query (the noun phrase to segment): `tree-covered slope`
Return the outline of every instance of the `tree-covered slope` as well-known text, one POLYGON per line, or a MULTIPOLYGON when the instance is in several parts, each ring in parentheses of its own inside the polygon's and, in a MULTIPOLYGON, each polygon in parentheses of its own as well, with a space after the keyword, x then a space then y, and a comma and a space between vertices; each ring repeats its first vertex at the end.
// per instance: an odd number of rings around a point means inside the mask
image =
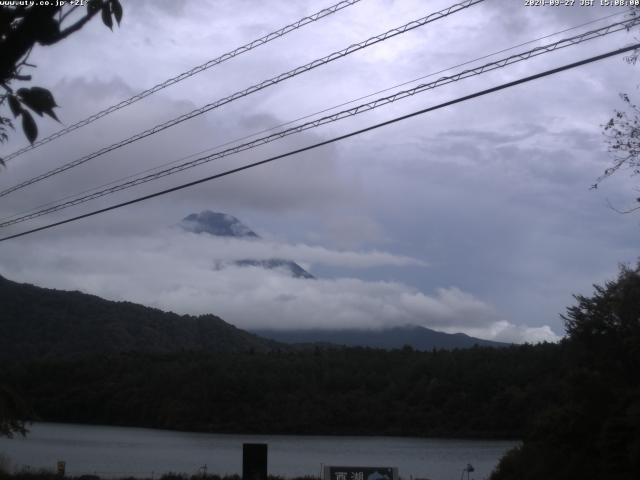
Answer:
POLYGON ((246 433, 345 434, 500 438, 520 438, 536 414, 558 400, 561 379, 556 369, 562 362, 563 350, 555 343, 509 347, 500 349, 481 347, 461 350, 421 352, 408 348, 390 351, 360 348, 320 349, 258 353, 225 353, 185 352, 169 354, 116 354, 95 356, 72 360, 46 360, 34 362, 6 362, 0 381, 15 387, 33 407, 40 419, 48 421, 138 426, 197 431, 246 433))
POLYGON ((0 277, 0 359, 25 360, 43 358, 65 358, 88 354, 124 352, 131 351, 165 353, 187 350, 222 351, 265 351, 277 346, 276 342, 261 338, 232 326, 214 315, 191 316, 172 313, 127 302, 116 302, 75 291, 62 291, 42 288, 27 284, 20 284, 0 277))
POLYGON ((281 342, 292 344, 310 344, 315 343, 388 349, 396 349, 409 346, 417 350, 468 348, 475 346, 507 347, 509 344, 476 338, 460 333, 452 334, 441 332, 418 326, 408 325, 377 330, 357 329, 317 329, 295 330, 274 330, 260 329, 251 331, 259 336, 281 342))

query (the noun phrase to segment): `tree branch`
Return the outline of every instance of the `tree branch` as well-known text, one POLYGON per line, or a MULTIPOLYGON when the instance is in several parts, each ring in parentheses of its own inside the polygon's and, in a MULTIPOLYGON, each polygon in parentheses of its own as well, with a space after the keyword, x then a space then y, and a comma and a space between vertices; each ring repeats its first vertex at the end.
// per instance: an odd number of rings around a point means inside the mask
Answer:
POLYGON ((79 30, 92 18, 97 14, 99 10, 94 10, 89 12, 82 18, 75 23, 66 28, 67 29, 62 30, 58 36, 56 36, 56 42, 61 40, 65 38, 71 34, 79 30))
POLYGON ((80 8, 76 5, 72 7, 65 13, 63 15, 61 10, 60 13, 61 13, 59 23, 61 25, 64 20, 73 12, 78 8, 80 8))
POLYGON ((640 210, 640 205, 626 210, 621 210, 617 208, 612 205, 608 198, 607 197, 606 202, 609 208, 619 214, 628 214, 640 210))
POLYGON ((2 43, 3 56, 0 60, 0 81, 7 81, 15 72, 15 66, 27 53, 33 47, 37 40, 42 24, 50 20, 56 22, 53 18, 58 11, 60 7, 44 7, 38 6, 27 11, 17 27, 9 33, 2 43))

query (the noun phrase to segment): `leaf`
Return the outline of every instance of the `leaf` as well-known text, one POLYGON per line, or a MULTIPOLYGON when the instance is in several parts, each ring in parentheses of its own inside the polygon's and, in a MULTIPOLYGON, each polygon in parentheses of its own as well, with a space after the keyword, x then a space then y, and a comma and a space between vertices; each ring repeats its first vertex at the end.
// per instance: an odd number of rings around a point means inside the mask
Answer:
POLYGON ((18 99, 15 95, 9 95, 8 99, 8 103, 11 111, 13 113, 14 117, 16 117, 21 114, 23 109, 22 108, 18 99))
POLYGON ((38 131, 36 123, 31 115, 28 111, 24 110, 22 113, 22 122, 23 130, 29 142, 33 144, 37 137, 38 131))
POLYGON ((58 122, 61 123, 59 119, 57 117, 54 111, 52 110, 46 110, 48 111, 44 111, 44 113, 52 118, 58 122))
POLYGON ((7 126, 12 127, 12 122, 10 118, 2 116, 0 116, 0 130, 4 129, 4 126, 7 126))
POLYGON ((87 3, 87 10, 89 14, 91 14, 97 12, 101 7, 101 1, 99 0, 89 0, 87 3))
POLYGON ((53 96, 49 90, 44 88, 35 86, 36 87, 31 87, 31 95, 38 98, 43 105, 45 110, 58 106, 55 101, 53 96))
POLYGON ((123 10, 119 0, 111 0, 111 8, 114 16, 119 26, 123 15, 123 10))
POLYGON ((113 21, 111 17, 111 13, 110 6, 107 2, 102 6, 102 10, 101 14, 103 22, 106 26, 112 30, 113 25, 113 21))
POLYGON ((38 16, 36 21, 34 37, 41 45, 50 45, 60 40, 60 32, 59 23, 51 16, 42 15, 44 16, 38 16))
POLYGON ((31 87, 30 89, 24 88, 19 89, 17 92, 24 104, 30 108, 40 116, 44 113, 58 121, 57 117, 53 111, 53 108, 58 106, 57 105, 54 98, 50 91, 41 87, 31 87))

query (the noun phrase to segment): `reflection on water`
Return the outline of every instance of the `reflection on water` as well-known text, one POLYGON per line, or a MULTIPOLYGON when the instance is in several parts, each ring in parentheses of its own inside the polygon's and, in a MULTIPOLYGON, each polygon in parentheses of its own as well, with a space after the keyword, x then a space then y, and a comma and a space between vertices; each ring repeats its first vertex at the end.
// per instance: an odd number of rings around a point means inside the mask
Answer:
POLYGON ((45 468, 53 469, 58 460, 66 461, 68 475, 96 473, 105 477, 127 475, 142 477, 156 477, 167 472, 196 473, 201 466, 206 465, 209 473, 225 474, 242 473, 242 443, 268 443, 269 474, 287 476, 320 475, 322 465, 386 466, 399 467, 399 476, 406 480, 412 477, 428 478, 432 480, 458 480, 463 470, 469 462, 476 468, 470 477, 479 480, 486 478, 504 453, 516 443, 511 441, 453 440, 394 437, 341 437, 319 436, 207 434, 133 428, 43 423, 33 424, 28 438, 0 439, 0 452, 10 457, 15 467, 45 468))

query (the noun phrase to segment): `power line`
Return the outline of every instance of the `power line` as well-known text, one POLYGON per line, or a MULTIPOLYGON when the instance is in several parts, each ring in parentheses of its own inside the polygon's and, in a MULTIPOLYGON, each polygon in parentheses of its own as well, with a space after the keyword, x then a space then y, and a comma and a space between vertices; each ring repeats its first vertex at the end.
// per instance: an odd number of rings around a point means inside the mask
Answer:
POLYGON ((343 0, 335 4, 261 37, 193 68, 158 84, 131 97, 96 113, 16 151, 3 158, 5 162, 11 160, 28 151, 32 150, 93 122, 116 111, 126 107, 148 96, 217 65, 272 41, 306 25, 314 22, 361 1, 362 0, 343 0))
POLYGON ((630 28, 640 23, 640 19, 634 19, 623 22, 619 22, 545 45, 467 70, 406 90, 345 110, 239 145, 166 169, 80 197, 9 220, 0 223, 0 229, 87 202, 108 195, 165 177, 219 159, 251 149, 294 134, 366 112, 408 97, 451 83, 488 72, 541 55, 630 28))
POLYGON ((295 123, 318 115, 394 89, 403 86, 470 64, 490 57, 564 33, 617 16, 626 15, 626 12, 618 12, 546 35, 497 51, 458 64, 435 72, 430 73, 408 81, 385 88, 309 114, 279 124, 208 148, 132 174, 114 180, 88 189, 50 201, 27 210, 0 218, 0 222, 30 213, 69 199, 110 186, 115 184, 158 169, 181 162, 213 150, 245 140, 295 123))
POLYGON ((0 197, 5 196, 15 191, 85 163, 90 160, 124 146, 164 130, 226 104, 301 74, 358 51, 448 16, 482 2, 486 0, 467 0, 454 5, 378 35, 321 58, 277 76, 261 82, 241 91, 215 101, 200 108, 139 133, 133 136, 92 153, 13 186, 0 192, 0 197))
POLYGON ((549 34, 531 40, 463 62, 447 68, 421 76, 412 80, 406 81, 333 106, 279 124, 208 148, 150 168, 114 180, 49 202, 39 205, 28 210, 0 218, 0 222, 31 213, 49 206, 87 193, 92 192, 158 169, 181 162, 213 150, 242 141, 315 116, 394 89, 461 67, 527 45, 589 25, 617 16, 626 15, 626 12, 619 12, 605 16, 549 34))
POLYGON ((358 130, 304 147, 249 164, 163 190, 74 217, 1 238, 1 242, 76 221, 110 211, 204 183, 268 163, 330 144, 380 128, 414 117, 449 106, 460 103, 521 84, 568 70, 640 48, 640 42, 632 45, 549 70, 490 88, 401 116, 358 130))

